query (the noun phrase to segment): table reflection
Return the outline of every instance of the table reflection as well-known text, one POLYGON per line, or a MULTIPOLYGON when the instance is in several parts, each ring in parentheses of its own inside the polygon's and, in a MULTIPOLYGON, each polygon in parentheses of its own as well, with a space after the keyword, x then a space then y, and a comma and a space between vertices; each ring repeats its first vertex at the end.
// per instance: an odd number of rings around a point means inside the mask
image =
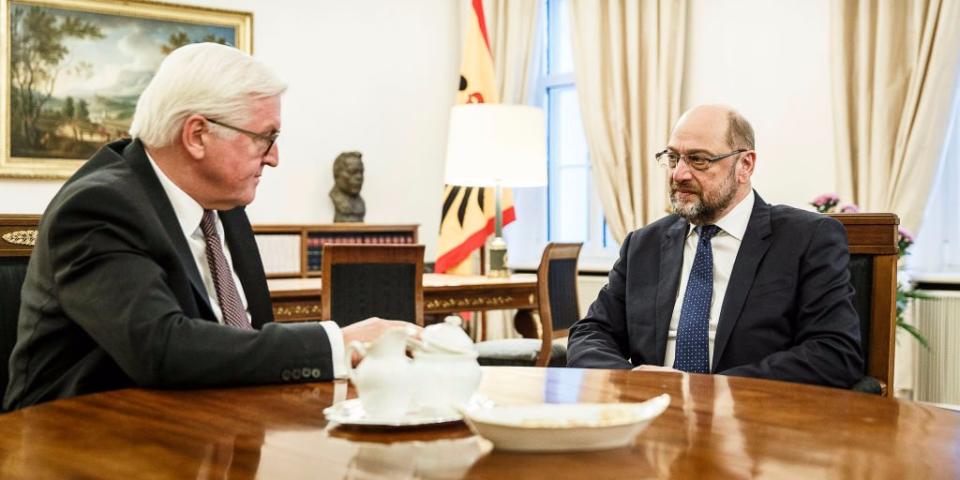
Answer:
POLYGON ((261 449, 263 438, 259 436, 255 437, 247 436, 232 436, 228 435, 207 444, 201 450, 199 464, 195 478, 205 480, 221 480, 243 478, 253 478, 248 473, 258 471, 260 467, 261 449))
POLYGON ((544 384, 544 397, 545 403, 568 404, 579 403, 581 387, 586 371, 581 369, 552 369, 546 372, 544 384))
POLYGON ((477 460, 492 451, 491 443, 473 434, 460 423, 446 428, 389 430, 383 429, 361 429, 332 426, 320 431, 279 431, 269 432, 264 443, 258 475, 267 478, 315 478, 320 471, 328 478, 343 478, 452 479, 461 478, 477 460), (300 466, 296 471, 290 469, 291 462, 300 466), (305 466, 304 459, 309 459, 305 466))

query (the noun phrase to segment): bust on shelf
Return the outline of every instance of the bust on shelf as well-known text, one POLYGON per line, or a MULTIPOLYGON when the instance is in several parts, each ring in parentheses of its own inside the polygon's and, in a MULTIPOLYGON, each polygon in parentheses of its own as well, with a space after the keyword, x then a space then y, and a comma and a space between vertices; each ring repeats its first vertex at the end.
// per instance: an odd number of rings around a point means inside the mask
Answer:
POLYGON ((361 157, 361 153, 356 151, 349 151, 339 154, 333 164, 334 187, 330 190, 329 195, 334 205, 335 211, 334 222, 363 222, 365 214, 365 203, 360 194, 364 177, 364 168, 361 157))

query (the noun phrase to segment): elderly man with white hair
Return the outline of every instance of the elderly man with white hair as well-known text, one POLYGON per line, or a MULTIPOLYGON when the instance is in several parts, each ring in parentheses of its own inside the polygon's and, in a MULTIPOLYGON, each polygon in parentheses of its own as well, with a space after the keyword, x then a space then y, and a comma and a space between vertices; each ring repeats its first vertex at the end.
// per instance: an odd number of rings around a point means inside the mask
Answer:
POLYGON ((331 322, 292 324, 274 323, 263 267, 244 207, 253 201, 264 167, 279 165, 280 97, 287 86, 263 64, 235 48, 206 43, 185 46, 169 54, 139 99, 130 132, 133 138, 105 145, 67 181, 45 211, 22 291, 17 343, 10 360, 10 380, 3 406, 7 410, 74 395, 134 386, 162 388, 210 387, 246 384, 330 380, 345 371, 343 342, 374 339, 385 328, 407 324, 371 318, 341 329, 331 322))

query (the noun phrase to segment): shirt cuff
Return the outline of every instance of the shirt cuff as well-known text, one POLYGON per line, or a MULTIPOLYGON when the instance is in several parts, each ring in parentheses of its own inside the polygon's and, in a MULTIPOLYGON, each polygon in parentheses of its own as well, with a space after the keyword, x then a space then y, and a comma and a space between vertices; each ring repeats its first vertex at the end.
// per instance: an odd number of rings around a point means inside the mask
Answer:
POLYGON ((344 343, 342 334, 338 325, 333 321, 323 321, 319 323, 325 330, 330 343, 334 378, 339 379, 347 377, 347 372, 344 343))

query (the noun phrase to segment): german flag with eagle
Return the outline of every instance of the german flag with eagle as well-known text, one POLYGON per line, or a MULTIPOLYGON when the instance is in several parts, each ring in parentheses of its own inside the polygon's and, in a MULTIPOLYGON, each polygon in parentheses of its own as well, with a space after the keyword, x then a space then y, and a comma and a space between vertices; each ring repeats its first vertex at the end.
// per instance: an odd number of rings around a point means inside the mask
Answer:
MULTIPOLYGON (((487 238, 494 232, 495 202, 494 188, 445 185, 435 270, 439 273, 464 274, 474 274, 473 266, 469 259, 471 253, 483 246, 487 238)), ((468 23, 460 72, 458 104, 477 103, 499 103, 493 65, 482 4, 482 0, 472 0, 472 15, 468 23)), ((515 220, 515 213, 512 190, 504 188, 502 192, 502 222, 504 226, 515 220)))

